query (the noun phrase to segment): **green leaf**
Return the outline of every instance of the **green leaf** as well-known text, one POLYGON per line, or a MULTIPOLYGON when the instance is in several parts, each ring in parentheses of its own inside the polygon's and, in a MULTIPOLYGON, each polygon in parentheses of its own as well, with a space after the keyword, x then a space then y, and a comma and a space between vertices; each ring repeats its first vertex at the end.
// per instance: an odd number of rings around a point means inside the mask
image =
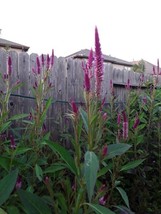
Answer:
POLYGON ((7 213, 10 214, 20 214, 20 213, 17 207, 13 206, 7 206, 7 213))
POLYGON ((18 170, 17 169, 11 172, 1 180, 0 181, 0 206, 8 199, 14 188, 16 183, 18 174, 18 170))
POLYGON ((116 214, 114 212, 107 208, 97 204, 85 203, 88 205, 98 214, 116 214))
POLYGON ((59 144, 48 141, 47 142, 47 143, 52 150, 56 152, 61 156, 62 160, 64 160, 66 163, 68 167, 71 171, 72 172, 76 175, 77 175, 77 171, 74 160, 70 154, 65 148, 60 145, 59 144))
POLYGON ((127 207, 130 208, 129 205, 129 200, 127 195, 125 191, 120 187, 116 187, 116 188, 119 192, 127 207))
POLYGON ((88 197, 89 201, 91 201, 93 194, 96 181, 97 177, 97 172, 99 168, 99 162, 97 157, 94 152, 90 151, 87 151, 85 154, 84 170, 84 174, 87 188, 88 197))
POLYGON ((98 177, 105 175, 110 169, 112 169, 113 164, 111 163, 110 163, 105 167, 104 167, 101 169, 100 170, 98 173, 98 174, 97 178, 98 177))
POLYGON ((17 115, 12 116, 9 120, 11 121, 16 120, 18 120, 29 116, 27 115, 29 114, 19 114, 17 115))
POLYGON ((123 211, 124 214, 136 214, 130 210, 126 207, 121 205, 118 206, 113 206, 115 207, 121 211, 123 211))
POLYGON ((7 157, 2 157, 1 155, 0 160, 0 166, 6 170, 7 171, 9 171, 10 163, 10 159, 7 157))
POLYGON ((106 157, 105 158, 105 159, 109 159, 113 158, 117 156, 119 156, 123 154, 131 148, 131 145, 123 143, 118 143, 116 144, 112 144, 108 145, 108 153, 106 157))
POLYGON ((125 171, 136 168, 138 166, 146 159, 141 159, 143 160, 138 160, 132 161, 128 163, 123 166, 122 167, 120 171, 125 171))
POLYGON ((7 122, 2 125, 2 127, 0 127, 0 133, 2 133, 7 130, 10 126, 11 125, 11 121, 9 121, 7 122))
POLYGON ((66 168, 66 165, 62 165, 61 163, 59 164, 55 164, 49 167, 44 170, 44 173, 54 173, 58 171, 62 170, 66 168))
POLYGON ((18 189, 18 194, 23 205, 27 214, 51 214, 51 211, 47 205, 42 198, 36 195, 26 191, 20 189, 19 191, 18 189))
POLYGON ((26 153, 28 151, 33 150, 30 148, 16 148, 15 153, 15 155, 20 155, 26 153))
POLYGON ((80 114, 82 118, 83 122, 86 132, 88 132, 88 120, 87 113, 81 108, 80 109, 79 108, 80 114))
POLYGON ((0 209, 0 214, 7 214, 1 207, 0 209))
POLYGON ((35 169, 36 175, 40 182, 41 180, 42 182, 43 176, 43 172, 40 166, 36 164, 35 167, 35 169))

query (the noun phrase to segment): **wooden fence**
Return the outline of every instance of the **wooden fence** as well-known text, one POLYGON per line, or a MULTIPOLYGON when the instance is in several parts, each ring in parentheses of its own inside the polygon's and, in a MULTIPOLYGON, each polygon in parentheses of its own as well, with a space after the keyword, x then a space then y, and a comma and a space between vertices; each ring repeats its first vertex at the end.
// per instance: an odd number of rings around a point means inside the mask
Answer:
MULTIPOLYGON (((60 57, 60 58, 54 57, 54 65, 51 76, 51 81, 54 85, 54 87, 51 91, 49 96, 53 98, 53 104, 49 110, 48 117, 48 127, 50 131, 54 133, 61 129, 63 133, 69 126, 69 122, 65 115, 69 110, 69 103, 71 99, 77 102, 83 102, 83 88, 84 76, 82 68, 82 62, 79 60, 68 59, 60 57), (61 123, 61 126, 57 125, 61 123)), ((2 74, 6 72, 7 66, 7 54, 11 55, 12 61, 12 82, 14 83, 18 81, 18 80, 23 83, 22 87, 21 87, 14 92, 15 96, 12 96, 10 100, 10 107, 12 114, 25 113, 29 113, 34 106, 34 99, 29 98, 33 96, 31 89, 34 83, 34 76, 32 70, 34 68, 36 68, 36 60, 37 54, 17 53, 14 50, 8 53, 0 48, 0 71, 2 74)), ((104 65, 104 74, 102 94, 103 97, 106 96, 106 102, 108 102, 110 95, 110 80, 112 80, 114 85, 114 93, 118 98, 118 102, 125 101, 126 93, 125 86, 129 78, 130 84, 134 87, 139 87, 141 74, 132 71, 122 70, 113 69, 112 64, 107 64, 109 65, 104 65)), ((152 76, 150 75, 144 75, 144 82, 152 78, 152 76)), ((3 86, 0 81, 0 90, 3 90, 3 86)), ((160 78, 159 81, 161 83, 160 78)))

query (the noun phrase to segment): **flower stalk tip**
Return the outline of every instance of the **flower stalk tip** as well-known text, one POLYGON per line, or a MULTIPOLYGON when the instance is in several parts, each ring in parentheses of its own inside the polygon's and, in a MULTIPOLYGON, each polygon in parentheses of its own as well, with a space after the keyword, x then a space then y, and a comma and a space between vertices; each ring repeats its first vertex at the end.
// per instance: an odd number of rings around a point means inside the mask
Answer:
POLYGON ((95 77, 96 81, 95 86, 96 95, 99 96, 101 92, 101 85, 103 78, 103 62, 101 48, 99 37, 98 30, 96 26, 95 31, 95 77))
POLYGON ((8 58, 8 74, 10 77, 12 70, 12 61, 10 55, 8 58))
POLYGON ((78 108, 74 101, 71 101, 72 111, 73 109, 74 114, 77 114, 78 112, 78 108))

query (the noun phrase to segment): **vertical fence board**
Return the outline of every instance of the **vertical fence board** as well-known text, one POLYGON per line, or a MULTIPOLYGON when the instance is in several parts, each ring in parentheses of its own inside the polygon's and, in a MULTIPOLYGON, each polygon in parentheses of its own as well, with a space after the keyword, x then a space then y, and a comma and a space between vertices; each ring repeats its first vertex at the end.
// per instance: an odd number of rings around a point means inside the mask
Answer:
MULTIPOLYGON (((18 53, 15 51, 10 51, 9 54, 10 58, 11 56, 12 64, 11 80, 11 86, 12 88, 17 85, 18 79, 18 53)), ((16 99, 19 97, 13 96, 10 97, 9 107, 11 115, 14 115, 19 113, 19 99, 16 99)), ((14 94, 18 94, 18 89, 15 90, 11 92, 14 94)))

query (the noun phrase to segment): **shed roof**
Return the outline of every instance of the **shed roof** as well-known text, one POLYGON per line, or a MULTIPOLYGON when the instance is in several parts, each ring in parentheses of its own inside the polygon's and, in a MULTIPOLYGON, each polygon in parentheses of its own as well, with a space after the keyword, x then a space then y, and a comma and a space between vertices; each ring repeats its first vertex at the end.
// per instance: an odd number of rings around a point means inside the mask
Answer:
POLYGON ((21 44, 17 43, 4 39, 0 38, 0 47, 9 47, 21 50, 26 51, 28 51, 29 47, 21 44))
MULTIPOLYGON (((108 55, 103 54, 103 58, 104 62, 115 64, 120 65, 126 66, 128 67, 132 67, 133 65, 133 63, 120 59, 113 57, 112 57, 108 55)), ((90 50, 86 49, 83 49, 70 55, 66 56, 66 58, 71 58, 69 57, 73 58, 88 59, 89 54, 90 50)))

